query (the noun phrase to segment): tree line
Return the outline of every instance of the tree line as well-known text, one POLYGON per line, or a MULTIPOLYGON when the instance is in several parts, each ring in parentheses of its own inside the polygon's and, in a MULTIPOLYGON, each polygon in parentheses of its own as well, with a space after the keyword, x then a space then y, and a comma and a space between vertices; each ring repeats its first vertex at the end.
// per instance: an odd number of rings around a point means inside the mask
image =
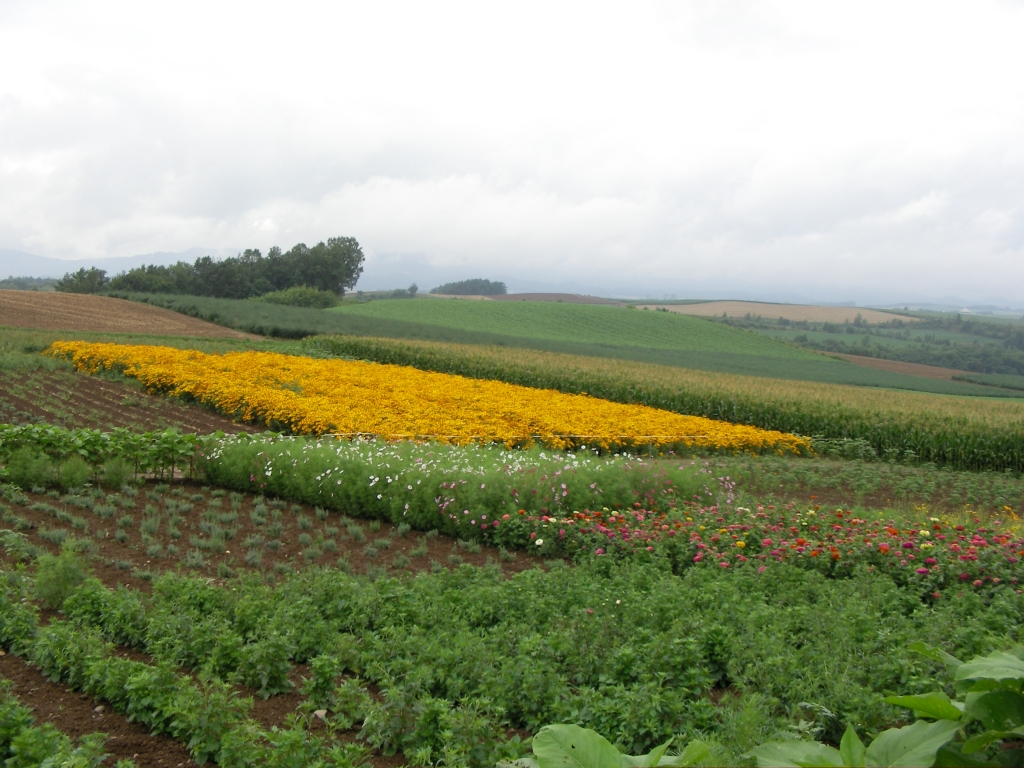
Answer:
POLYGON ((146 265, 120 273, 109 279, 105 271, 95 268, 67 274, 53 286, 58 291, 76 293, 96 293, 109 290, 244 299, 302 286, 341 295, 354 287, 363 269, 364 256, 356 239, 349 237, 335 237, 311 247, 299 243, 286 252, 275 246, 264 255, 257 249, 248 249, 238 256, 217 261, 209 256, 199 258, 192 264, 181 262, 168 266, 146 265))

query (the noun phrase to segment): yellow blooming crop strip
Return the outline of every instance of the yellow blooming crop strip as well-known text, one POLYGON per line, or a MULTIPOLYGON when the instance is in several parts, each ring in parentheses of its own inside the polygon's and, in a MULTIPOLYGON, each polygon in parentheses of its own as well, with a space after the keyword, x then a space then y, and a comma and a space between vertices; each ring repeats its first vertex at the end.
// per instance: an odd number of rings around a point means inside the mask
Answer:
POLYGON ((92 373, 102 369, 117 369, 145 384, 150 390, 190 397, 235 418, 285 428, 297 434, 369 434, 391 438, 435 439, 452 443, 501 442, 509 446, 528 446, 538 441, 557 449, 586 444, 605 447, 678 444, 724 450, 798 452, 809 450, 810 440, 795 435, 669 412, 645 406, 614 403, 592 397, 424 371, 408 367, 341 360, 328 360, 253 351, 215 355, 167 347, 55 342, 46 354, 71 360, 77 369, 92 373))

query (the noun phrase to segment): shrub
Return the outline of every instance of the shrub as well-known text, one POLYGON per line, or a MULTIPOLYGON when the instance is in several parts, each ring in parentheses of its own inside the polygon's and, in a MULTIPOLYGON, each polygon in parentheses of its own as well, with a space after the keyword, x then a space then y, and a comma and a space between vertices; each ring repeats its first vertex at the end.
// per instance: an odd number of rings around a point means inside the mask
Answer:
POLYGON ((74 456, 58 465, 56 472, 56 478, 59 485, 65 490, 82 487, 87 483, 92 475, 92 470, 88 463, 80 457, 74 456))
POLYGON ((35 582, 36 596, 49 608, 60 609, 68 598, 89 576, 87 565, 76 550, 76 540, 68 539, 63 543, 61 554, 56 556, 47 554, 38 557, 35 582))
POLYGON ((129 463, 120 458, 114 458, 104 463, 101 476, 103 484, 112 488, 119 489, 134 476, 133 468, 129 463))
POLYGON ((7 462, 7 469, 10 482, 22 488, 46 487, 52 483, 54 478, 54 470, 53 465, 49 458, 29 447, 25 447, 15 452, 7 462))
POLYGON ((260 300, 274 304, 303 307, 308 308, 325 309, 339 305, 339 299, 334 293, 304 286, 298 286, 284 290, 271 292, 259 297, 260 300))

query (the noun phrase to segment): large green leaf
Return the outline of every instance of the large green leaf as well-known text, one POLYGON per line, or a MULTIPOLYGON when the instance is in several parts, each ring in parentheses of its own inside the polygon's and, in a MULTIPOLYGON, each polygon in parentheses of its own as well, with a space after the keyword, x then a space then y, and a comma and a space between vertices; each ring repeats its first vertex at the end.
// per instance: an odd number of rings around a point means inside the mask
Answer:
POLYGON ((999 768, 999 763, 994 762, 979 758, 975 755, 965 754, 961 751, 961 743, 951 742, 939 749, 936 756, 935 766, 942 768, 999 768))
POLYGON ((634 766, 641 768, 652 768, 662 764, 661 761, 673 739, 670 739, 647 754, 638 756, 624 755, 620 755, 621 764, 623 768, 630 768, 634 766))
POLYGON ((910 644, 909 649, 944 664, 950 677, 954 677, 958 669, 963 663, 955 657, 939 649, 919 641, 910 644))
POLYGON ((844 765, 839 750, 816 742, 797 741, 765 743, 740 756, 745 758, 752 757, 756 759, 756 763, 759 768, 831 768, 844 765))
POLYGON ((1014 654, 1001 651, 997 651, 984 657, 977 657, 959 667, 955 675, 955 680, 991 680, 1024 679, 1024 662, 1014 654))
POLYGON ((853 726, 849 723, 840 743, 840 754, 844 765, 853 768, 863 768, 865 765, 865 746, 858 736, 853 726))
POLYGON ((887 697, 883 700, 887 703, 912 709, 918 717, 925 717, 937 719, 960 720, 962 711, 952 703, 947 695, 941 692, 931 692, 923 695, 895 696, 887 697))
POLYGON ((621 754, 609 741, 595 731, 568 724, 557 724, 543 727, 535 736, 532 744, 539 768, 622 768, 621 754))
POLYGON ((706 760, 710 753, 710 749, 707 744, 699 740, 695 740, 690 742, 680 755, 673 758, 662 758, 658 765, 661 766, 677 766, 681 768, 686 768, 694 765, 699 762, 706 760))
POLYGON ((900 766, 909 767, 932 766, 938 749, 954 737, 960 724, 954 721, 942 720, 931 723, 920 719, 911 725, 896 729, 890 729, 880 734, 867 748, 865 756, 867 766, 878 767, 900 766))
POLYGON ((1010 690, 994 690, 971 699, 967 712, 972 716, 982 722, 986 729, 997 731, 1009 731, 1024 725, 1024 695, 1010 690))

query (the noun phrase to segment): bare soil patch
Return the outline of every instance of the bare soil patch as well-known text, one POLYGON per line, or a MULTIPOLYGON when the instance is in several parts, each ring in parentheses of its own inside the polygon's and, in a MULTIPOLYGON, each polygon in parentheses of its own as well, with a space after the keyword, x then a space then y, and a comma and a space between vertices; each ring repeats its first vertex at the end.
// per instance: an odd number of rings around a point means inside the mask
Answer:
POLYGON ((75 294, 5 290, 0 290, 0 326, 31 329, 125 333, 216 338, 255 339, 259 337, 233 330, 169 310, 126 300, 100 296, 75 294))
POLYGON ((952 380, 954 375, 962 375, 968 372, 927 365, 882 359, 870 357, 845 354, 833 354, 833 356, 841 358, 855 364, 879 370, 924 377, 933 379, 952 380))
POLYGON ((793 321, 826 322, 837 323, 854 322, 859 314, 863 321, 872 324, 884 323, 897 319, 912 323, 914 319, 883 311, 853 307, 829 307, 808 305, 734 301, 711 301, 700 303, 679 305, 661 304, 637 304, 638 308, 663 309, 677 313, 704 317, 721 316, 724 312, 730 317, 743 317, 747 314, 773 319, 781 317, 793 321))
POLYGON ((149 395, 139 385, 107 380, 71 371, 58 370, 52 371, 41 370, 28 373, 0 372, 0 422, 18 423, 45 422, 72 428, 89 427, 108 431, 119 426, 139 431, 155 431, 173 427, 185 432, 204 434, 220 431, 231 433, 256 430, 252 427, 238 424, 201 406, 186 404, 160 396, 149 395))

